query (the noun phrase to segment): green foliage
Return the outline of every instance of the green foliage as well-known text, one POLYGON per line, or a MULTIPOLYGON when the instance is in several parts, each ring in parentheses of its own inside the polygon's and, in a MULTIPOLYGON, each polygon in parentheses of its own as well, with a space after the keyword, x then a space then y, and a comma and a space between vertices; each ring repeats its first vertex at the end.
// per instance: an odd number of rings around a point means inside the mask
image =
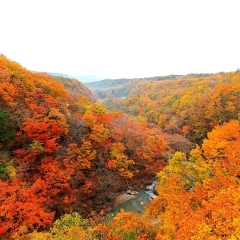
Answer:
POLYGON ((121 237, 122 239, 127 240, 136 240, 137 238, 137 233, 134 231, 118 230, 120 231, 115 231, 117 232, 113 235, 117 234, 116 235, 121 237))
POLYGON ((53 226, 50 231, 53 235, 60 235, 60 236, 67 232, 71 227, 77 227, 86 228, 90 226, 91 224, 89 221, 81 217, 79 213, 75 212, 74 212, 70 214, 66 214, 61 217, 59 218, 61 219, 56 220, 53 226))
POLYGON ((0 111, 0 124, 2 125, 6 125, 9 121, 10 117, 10 113, 6 111, 0 111))
POLYGON ((34 140, 29 146, 34 150, 36 150, 43 151, 44 149, 41 143, 40 143, 36 140, 34 140))
POLYGON ((14 166, 13 167, 13 162, 10 157, 9 154, 9 152, 5 151, 0 151, 0 179, 6 179, 10 177, 11 178, 15 176, 16 174, 16 170, 14 166))
POLYGON ((12 130, 8 130, 10 129, 8 127, 11 115, 8 111, 1 111, 0 109, 0 141, 3 141, 13 136, 13 134, 14 134, 12 130))
POLYGON ((55 221, 55 222, 53 226, 49 231, 41 232, 34 232, 27 235, 27 239, 32 240, 80 240, 78 239, 87 240, 94 239, 92 234, 93 230, 91 228, 91 223, 87 220, 81 217, 79 213, 75 212, 72 212, 74 213, 64 215, 55 221))

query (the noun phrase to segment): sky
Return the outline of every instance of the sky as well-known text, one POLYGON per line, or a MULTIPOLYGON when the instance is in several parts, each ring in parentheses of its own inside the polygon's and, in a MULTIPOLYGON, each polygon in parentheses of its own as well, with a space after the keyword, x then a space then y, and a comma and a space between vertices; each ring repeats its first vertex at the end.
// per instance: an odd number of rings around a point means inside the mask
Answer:
POLYGON ((10 59, 19 63, 24 67, 30 70, 68 74, 72 76, 79 75, 96 75, 102 78, 127 78, 161 76, 172 74, 205 73, 214 73, 222 71, 236 71, 240 66, 240 38, 239 29, 240 19, 239 8, 240 4, 239 0, 94 0, 0 0, 0 52, 10 59))

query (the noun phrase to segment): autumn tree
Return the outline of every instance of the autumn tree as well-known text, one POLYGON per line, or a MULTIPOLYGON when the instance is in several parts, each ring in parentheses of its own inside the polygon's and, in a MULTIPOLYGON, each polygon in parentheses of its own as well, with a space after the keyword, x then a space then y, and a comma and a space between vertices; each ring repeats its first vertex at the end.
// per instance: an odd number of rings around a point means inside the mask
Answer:
POLYGON ((30 186, 26 186, 17 179, 13 179, 9 184, 0 180, 1 189, 0 198, 0 226, 5 229, 5 232, 11 233, 16 231, 22 226, 26 226, 30 232, 33 229, 38 229, 46 227, 52 224, 54 213, 49 211, 45 208, 46 194, 46 184, 41 180, 37 180, 34 184, 30 186))
POLYGON ((240 201, 239 190, 239 165, 238 161, 239 149, 239 136, 240 128, 239 121, 231 121, 221 126, 217 126, 213 131, 208 134, 208 139, 205 139, 201 147, 198 146, 192 150, 189 159, 182 153, 176 153, 168 165, 163 171, 159 173, 159 183, 157 189, 160 196, 152 201, 146 211, 146 215, 150 220, 153 216, 158 223, 157 237, 164 239, 233 239, 238 236, 239 230, 237 223, 239 219, 240 214, 238 209, 240 201))

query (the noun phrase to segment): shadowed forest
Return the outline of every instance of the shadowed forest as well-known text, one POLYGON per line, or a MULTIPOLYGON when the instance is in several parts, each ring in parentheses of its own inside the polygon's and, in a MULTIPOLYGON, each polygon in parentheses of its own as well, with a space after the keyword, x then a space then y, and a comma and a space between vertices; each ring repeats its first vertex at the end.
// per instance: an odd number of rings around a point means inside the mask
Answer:
POLYGON ((228 239, 235 240, 240 239, 240 79, 240 71, 226 73, 177 75, 139 79, 127 79, 105 80, 84 85, 78 80, 29 71, 16 62, 8 60, 4 55, 0 55, 0 239, 36 240, 65 239, 113 240, 228 239), (110 222, 105 220, 117 196, 130 188, 139 191, 152 182, 157 177, 156 189, 158 196, 145 206, 144 214, 120 211, 110 222))

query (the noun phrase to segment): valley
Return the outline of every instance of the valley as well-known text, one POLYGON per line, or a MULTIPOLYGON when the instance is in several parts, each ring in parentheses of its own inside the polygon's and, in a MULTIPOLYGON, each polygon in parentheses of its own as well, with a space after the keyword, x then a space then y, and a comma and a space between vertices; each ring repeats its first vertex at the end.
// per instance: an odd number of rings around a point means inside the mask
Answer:
POLYGON ((173 75, 138 79, 110 79, 84 84, 75 79, 62 76, 51 76, 46 73, 28 71, 19 64, 0 54, 0 239, 127 239, 145 240, 158 239, 236 239, 240 232, 239 225, 240 213, 238 208, 240 203, 239 186, 240 165, 239 161, 240 145, 240 71, 212 74, 173 75), (124 203, 113 204, 123 193, 137 196, 124 203), (159 195, 153 195, 152 182, 157 178, 156 189, 159 195), (111 212, 113 215, 110 221, 104 221, 111 212))

